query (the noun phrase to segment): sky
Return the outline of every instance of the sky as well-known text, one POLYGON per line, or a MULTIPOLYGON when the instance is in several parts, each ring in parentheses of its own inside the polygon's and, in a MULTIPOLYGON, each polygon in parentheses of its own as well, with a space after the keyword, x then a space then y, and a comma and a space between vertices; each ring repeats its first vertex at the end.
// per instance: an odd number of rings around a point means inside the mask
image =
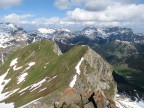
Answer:
POLYGON ((0 22, 10 22, 18 24, 28 29, 36 29, 42 27, 49 27, 53 28, 56 27, 60 27, 74 29, 79 29, 86 26, 105 27, 111 27, 116 26, 125 27, 129 27, 133 29, 137 32, 144 32, 144 0, 0 0, 0 22))

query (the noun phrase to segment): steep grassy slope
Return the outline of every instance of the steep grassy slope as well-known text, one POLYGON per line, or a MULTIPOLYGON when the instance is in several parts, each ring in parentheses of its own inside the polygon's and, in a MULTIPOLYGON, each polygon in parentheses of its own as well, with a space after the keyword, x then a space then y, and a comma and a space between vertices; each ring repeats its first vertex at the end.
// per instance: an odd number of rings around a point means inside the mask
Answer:
MULTIPOLYGON (((56 94, 63 94, 68 88, 72 88, 69 90, 75 91, 76 89, 78 87, 82 93, 80 94, 84 94, 88 93, 85 100, 87 103, 87 98, 92 94, 90 93, 95 92, 98 90, 110 98, 112 101, 115 95, 116 85, 113 80, 112 73, 112 69, 110 65, 97 54, 93 51, 87 46, 78 46, 74 47, 66 53, 62 54, 59 49, 54 42, 47 40, 42 40, 44 41, 37 42, 27 46, 13 53, 8 59, 5 64, 0 67, 0 76, 6 74, 4 81, 5 86, 2 93, 6 93, 9 95, 1 102, 13 103, 16 108, 37 99, 44 97, 48 95, 47 99, 48 102, 54 101, 57 98, 56 94), (80 70, 83 71, 80 76, 80 70), (78 83, 75 86, 74 83, 78 83), (90 90, 92 92, 86 92, 90 90), (75 89, 73 89, 73 85, 74 87, 75 89)), ((76 97, 81 96, 75 92, 76 97)), ((74 99, 69 96, 70 98, 66 100, 74 99)), ((80 99, 79 97, 75 99, 80 99)))
POLYGON ((26 92, 20 99, 20 93, 17 92, 15 93, 7 99, 4 101, 9 102, 16 102, 15 105, 15 106, 19 106, 24 104, 34 99, 35 98, 41 97, 46 94, 51 92, 56 89, 66 84, 64 83, 69 83, 69 81, 67 77, 69 77, 75 72, 74 67, 76 64, 80 59, 87 49, 89 47, 85 47, 79 46, 74 48, 70 51, 62 55, 58 55, 58 54, 54 52, 54 43, 50 41, 40 41, 42 42, 35 43, 17 51, 9 57, 9 58, 1 68, 0 72, 1 76, 4 72, 6 72, 8 68, 10 69, 7 76, 6 75, 6 79, 9 79, 10 77, 11 81, 5 86, 4 92, 15 90, 15 89, 20 88, 19 91, 23 89, 28 86, 38 82, 47 77, 46 81, 47 80, 50 78, 58 77, 51 81, 52 84, 53 82, 53 88, 52 86, 50 90, 49 87, 51 84, 44 83, 40 88, 35 90, 34 92, 30 93, 30 91, 28 90, 24 91, 26 92), (19 59, 17 61, 16 67, 21 67, 22 65, 22 68, 15 70, 14 70, 12 65, 10 68, 10 65, 11 61, 15 58, 19 59), (22 82, 18 84, 18 77, 23 73, 28 73, 28 75, 26 77, 25 81, 22 82), (37 94, 38 90, 39 92, 45 85, 47 85, 47 89, 44 90, 45 92, 37 94), (28 68, 28 63, 36 63, 30 69, 26 69, 28 68), (63 81, 59 82, 60 79, 63 79, 63 81), (65 74, 61 73, 64 72, 65 72, 65 74), (69 66, 71 67, 66 67, 69 66))

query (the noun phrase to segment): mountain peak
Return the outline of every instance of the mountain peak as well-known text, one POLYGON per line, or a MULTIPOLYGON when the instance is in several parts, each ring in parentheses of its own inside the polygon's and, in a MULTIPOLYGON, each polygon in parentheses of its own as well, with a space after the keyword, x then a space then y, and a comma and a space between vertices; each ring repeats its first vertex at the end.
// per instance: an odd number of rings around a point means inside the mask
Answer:
MULTIPOLYGON (((11 79, 5 86, 2 93, 8 92, 8 93, 12 92, 14 94, 6 97, 4 101, 10 103, 14 103, 15 107, 19 107, 32 101, 41 98, 38 103, 43 104, 46 97, 48 102, 49 103, 45 103, 47 107, 53 106, 55 102, 62 106, 65 101, 69 105, 73 103, 76 105, 76 103, 81 104, 81 100, 80 95, 82 96, 84 102, 87 103, 92 94, 100 92, 103 96, 113 100, 115 95, 116 85, 113 79, 112 74, 112 67, 99 55, 94 52, 90 47, 83 45, 76 46, 71 49, 65 53, 59 55, 55 50, 55 43, 47 40, 42 40, 44 41, 34 43, 24 48, 17 51, 9 57, 9 58, 5 63, 1 69, 1 76, 7 72, 7 74, 3 80, 11 79), (110 90, 112 92, 107 92, 110 90)), ((29 104, 32 105, 34 104, 29 104)))
POLYGON ((57 32, 72 32, 70 30, 62 28, 53 28, 55 29, 49 28, 39 28, 37 31, 43 34, 53 34, 57 32))
POLYGON ((22 27, 18 26, 17 24, 11 23, 0 23, 0 32, 5 32, 9 33, 14 32, 24 31, 22 27))
POLYGON ((17 24, 9 23, 0 23, 0 48, 6 48, 6 47, 14 45, 16 43, 17 43, 21 42, 26 43, 27 37, 27 35, 23 28, 16 25, 17 24))
POLYGON ((55 29, 45 28, 39 28, 38 31, 39 32, 43 34, 52 34, 56 32, 56 30, 55 29))

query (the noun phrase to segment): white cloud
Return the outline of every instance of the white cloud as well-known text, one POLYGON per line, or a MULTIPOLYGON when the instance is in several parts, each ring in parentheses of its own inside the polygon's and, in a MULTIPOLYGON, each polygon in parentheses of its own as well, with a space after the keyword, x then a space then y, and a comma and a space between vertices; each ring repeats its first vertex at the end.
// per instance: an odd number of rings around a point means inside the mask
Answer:
POLYGON ((55 4, 58 8, 63 9, 68 9, 66 18, 60 19, 60 24, 79 25, 88 25, 107 26, 131 26, 136 23, 144 23, 142 22, 144 19, 144 12, 143 14, 144 8, 144 4, 138 4, 141 3, 136 0, 55 0, 55 4), (71 8, 72 7, 74 8, 71 8), (72 9, 74 10, 71 10, 72 9))
POLYGON ((48 25, 55 24, 59 24, 60 22, 60 18, 58 17, 53 17, 49 18, 39 18, 32 20, 38 24, 48 25))
POLYGON ((104 10, 109 6, 111 5, 112 6, 116 4, 129 4, 134 3, 135 0, 55 0, 55 4, 58 8, 62 9, 66 9, 72 7, 70 6, 82 7, 87 10, 92 11, 99 11, 104 10))
POLYGON ((51 18, 37 18, 30 20, 32 21, 26 20, 28 21, 24 20, 26 21, 21 21, 18 23, 26 26, 34 26, 35 25, 37 29, 39 26, 50 26, 51 25, 60 26, 60 20, 62 20, 58 17, 53 17, 51 18))
POLYGON ((23 20, 29 20, 27 18, 33 17, 31 16, 33 15, 29 14, 18 15, 14 13, 7 15, 2 18, 3 21, 6 22, 19 23, 23 20))
POLYGON ((86 10, 92 11, 90 10, 94 11, 98 11, 105 10, 109 4, 110 6, 112 1, 113 0, 89 0, 91 1, 85 0, 86 1, 88 2, 84 4, 86 5, 85 6, 86 10))
POLYGON ((0 9, 3 9, 8 8, 14 6, 20 5, 21 4, 21 0, 0 0, 0 9))
POLYGON ((130 0, 123 1, 125 0, 121 0, 121 2, 118 2, 118 0, 115 0, 117 2, 113 2, 114 0, 106 0, 108 1, 101 0, 99 3, 98 0, 70 0, 72 1, 65 0, 55 0, 55 5, 59 5, 62 6, 58 8, 65 9, 69 7, 67 6, 77 6, 80 8, 76 8, 72 10, 67 11, 66 17, 62 18, 57 17, 45 18, 46 17, 40 18, 34 18, 33 15, 29 14, 18 15, 14 13, 7 15, 2 18, 4 22, 12 22, 21 24, 27 26, 39 27, 40 26, 49 26, 60 27, 64 26, 67 27, 74 26, 72 27, 89 26, 97 26, 101 27, 106 26, 123 26, 127 27, 128 26, 132 26, 136 24, 136 23, 139 24, 144 20, 144 12, 143 14, 144 8, 144 4, 135 4, 131 2, 128 1, 130 0), (84 7, 79 5, 84 2, 82 1, 87 1, 84 5, 84 7), (59 4, 58 2, 62 3, 63 4, 59 4), (31 20, 29 19, 30 17, 31 19, 31 20), (125 2, 126 4, 123 3, 125 2))
POLYGON ((85 4, 85 9, 89 11, 101 11, 106 10, 109 6, 112 7, 119 4, 119 5, 130 4, 135 3, 133 1, 135 0, 83 0, 85 1, 84 6, 85 4))
POLYGON ((34 15, 30 14, 22 14, 20 15, 15 13, 11 13, 11 14, 6 15, 1 18, 1 21, 4 22, 8 22, 21 24, 26 25, 26 24, 31 25, 43 25, 48 26, 46 25, 58 24, 56 25, 60 24, 63 19, 61 19, 58 17, 44 18, 34 18, 34 15))
MULTIPOLYGON (((77 17, 73 16, 73 18, 69 15, 68 17, 64 18, 55 17, 49 18, 33 18, 33 15, 29 14, 18 15, 14 13, 7 15, 2 18, 4 22, 9 22, 16 23, 22 25, 30 30, 31 28, 36 29, 40 27, 59 27, 72 28, 77 29, 75 28, 80 28, 86 26, 92 26, 101 27, 118 26, 123 26, 127 27, 132 26, 136 24, 135 22, 131 22, 125 21, 124 22, 120 21, 113 21, 113 20, 105 21, 105 20, 102 16, 98 18, 100 19, 98 20, 96 20, 94 16, 96 15, 92 15, 88 17, 89 14, 89 11, 87 11, 88 13, 85 13, 85 10, 77 9, 83 11, 79 13, 78 14, 79 10, 77 13, 73 12, 77 15, 77 17), (31 18, 31 20, 28 19, 31 18), (84 15, 81 15, 82 14, 84 15)), ((90 12, 90 14, 94 13, 96 12, 90 12)), ((107 18, 105 19, 107 20, 107 18)))
POLYGON ((58 8, 63 9, 67 9, 69 7, 70 3, 68 0, 55 0, 55 3, 54 3, 58 8))
MULTIPOLYGON (((58 26, 65 25, 69 26, 80 25, 92 25, 107 26, 105 25, 111 26, 109 25, 116 26, 127 25, 131 24, 128 22, 133 22, 137 23, 138 22, 142 22, 143 19, 144 21, 144 4, 136 4, 134 1, 136 0, 54 0, 55 6, 56 6, 61 9, 68 9, 68 11, 66 13, 66 17, 62 18, 57 17, 45 18, 46 17, 40 18, 34 18, 33 15, 29 14, 24 14, 20 15, 13 13, 5 16, 1 19, 5 22, 12 22, 27 25, 25 24, 32 25, 38 25, 36 26, 43 25, 47 26, 51 25, 58 26), (72 9, 74 10, 69 10, 72 9)), ((1 0, 0 3, 0 8, 4 8, 20 4, 22 0, 1 0)))
POLYGON ((90 11, 78 8, 77 8, 72 11, 68 11, 67 14, 68 18, 72 20, 79 21, 123 21, 130 20, 128 21, 140 20, 144 19, 144 12, 143 14, 144 8, 144 4, 138 5, 133 4, 129 5, 120 5, 118 4, 112 7, 110 5, 106 10, 100 11, 90 11))

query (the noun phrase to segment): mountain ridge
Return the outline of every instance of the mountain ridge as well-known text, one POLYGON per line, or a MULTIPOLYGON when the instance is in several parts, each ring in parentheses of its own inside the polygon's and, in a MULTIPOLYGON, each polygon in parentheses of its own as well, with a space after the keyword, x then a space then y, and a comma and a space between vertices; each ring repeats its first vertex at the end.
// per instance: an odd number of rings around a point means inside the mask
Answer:
MULTIPOLYGON (((73 103, 78 102, 81 106, 81 99, 79 93, 83 96, 83 100, 85 103, 88 102, 88 99, 93 92, 98 93, 114 101, 114 99, 116 92, 116 84, 113 79, 112 74, 112 68, 110 65, 91 49, 87 46, 77 46, 73 48, 69 51, 63 54, 59 54, 59 50, 57 53, 52 49, 55 48, 55 43, 51 41, 47 40, 42 41, 33 43, 34 44, 29 45, 24 48, 14 52, 4 64, 1 68, 1 75, 3 75, 5 71, 7 74, 5 80, 11 79, 5 86, 2 93, 14 93, 8 95, 10 96, 1 102, 12 103, 14 102, 15 107, 19 107, 31 101, 47 95, 51 95, 52 91, 55 92, 58 90, 58 96, 53 96, 54 101, 50 100, 46 100, 50 103, 48 106, 53 106, 54 102, 58 102, 61 107, 64 101, 69 105, 73 103), (57 98, 59 99, 62 95, 62 100, 58 101, 57 98), (72 90, 72 94, 68 92, 72 90), (65 97, 65 91, 67 95, 65 97), (94 79, 91 77, 96 77, 94 79), (112 92, 107 92, 110 90, 112 92), (67 94, 69 97, 68 99, 67 94), (77 101, 74 100, 77 99, 77 101)), ((106 104, 103 99, 104 103, 102 104, 106 104)), ((110 104, 114 105, 113 103, 110 104)))

